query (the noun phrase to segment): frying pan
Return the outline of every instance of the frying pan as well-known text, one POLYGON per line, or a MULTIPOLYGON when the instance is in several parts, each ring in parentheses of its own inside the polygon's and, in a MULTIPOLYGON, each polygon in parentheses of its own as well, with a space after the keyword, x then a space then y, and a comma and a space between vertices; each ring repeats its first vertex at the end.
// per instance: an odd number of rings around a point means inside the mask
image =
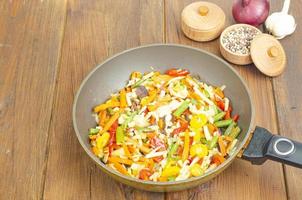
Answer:
POLYGON ((262 164, 266 159, 270 159, 302 168, 302 144, 287 138, 272 134, 264 128, 258 127, 254 128, 254 108, 250 93, 244 81, 234 69, 226 62, 220 58, 207 52, 194 48, 180 45, 170 44, 154 44, 135 48, 127 50, 112 57, 96 67, 83 81, 75 97, 73 108, 73 123, 76 135, 81 145, 89 156, 95 161, 102 171, 114 178, 115 180, 142 190, 155 191, 160 192, 182 190, 199 185, 211 179, 220 173, 232 163, 236 156, 250 161, 254 164, 262 164), (226 85, 225 94, 231 98, 234 111, 240 115, 239 125, 243 129, 239 136, 235 151, 226 161, 213 170, 199 177, 195 177, 180 181, 166 182, 156 182, 139 180, 134 178, 123 175, 102 163, 92 152, 90 146, 87 133, 89 128, 94 127, 96 123, 91 111, 93 107, 107 99, 110 94, 125 86, 131 72, 136 71, 144 72, 151 71, 151 66, 156 70, 163 72, 169 68, 176 67, 188 69, 192 75, 199 75, 204 82, 217 86, 226 85))

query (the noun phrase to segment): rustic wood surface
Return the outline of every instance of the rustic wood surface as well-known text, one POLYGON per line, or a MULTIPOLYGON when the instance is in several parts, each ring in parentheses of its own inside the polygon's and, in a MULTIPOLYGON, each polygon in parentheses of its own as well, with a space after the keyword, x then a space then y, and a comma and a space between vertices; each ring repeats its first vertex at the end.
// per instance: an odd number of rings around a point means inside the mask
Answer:
MULTIPOLYGON (((140 191, 118 183, 102 173, 83 151, 75 136, 72 125, 71 110, 74 95, 83 79, 94 66, 113 54, 132 47, 153 43, 177 43, 195 46, 220 56, 218 40, 205 43, 194 42, 185 37, 180 28, 180 11, 192 0, 103 0, 2 0, 0 6, 0 199, 205 199, 301 199, 302 191, 302 170, 268 161, 263 166, 254 166, 247 162, 238 159, 218 177, 196 188, 180 192, 170 193, 154 193, 140 191)), ((247 82, 254 100, 256 111, 256 124, 267 128, 275 133, 302 141, 300 120, 302 116, 302 78, 302 47, 300 43, 302 31, 302 1, 292 1, 291 11, 295 16, 298 24, 296 32, 291 36, 281 40, 288 57, 287 69, 280 77, 270 78, 263 75, 252 65, 244 67, 233 65, 247 82)), ((213 0, 212 2, 219 4, 226 13, 227 26, 234 23, 231 14, 231 1, 213 0)), ((282 0, 271 1, 271 11, 281 10, 282 0)))

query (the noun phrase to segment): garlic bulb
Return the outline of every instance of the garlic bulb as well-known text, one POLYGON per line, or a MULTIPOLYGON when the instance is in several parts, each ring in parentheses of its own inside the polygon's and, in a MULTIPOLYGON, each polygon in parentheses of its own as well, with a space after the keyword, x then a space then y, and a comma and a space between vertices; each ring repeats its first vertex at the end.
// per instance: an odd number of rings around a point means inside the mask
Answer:
POLYGON ((288 14, 289 7, 290 3, 290 0, 285 0, 284 3, 283 7, 281 12, 276 12, 272 14, 266 19, 265 24, 267 30, 274 36, 278 39, 281 39, 288 35, 292 34, 295 30, 296 29, 296 25, 295 20, 293 16, 288 14))

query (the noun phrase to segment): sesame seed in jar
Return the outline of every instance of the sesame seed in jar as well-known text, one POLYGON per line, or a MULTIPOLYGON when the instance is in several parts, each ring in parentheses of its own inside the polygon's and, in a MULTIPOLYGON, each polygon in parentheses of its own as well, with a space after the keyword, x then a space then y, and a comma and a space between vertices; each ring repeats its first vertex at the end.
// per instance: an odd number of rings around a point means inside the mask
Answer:
POLYGON ((222 39, 222 43, 224 47, 232 52, 237 54, 241 54, 245 55, 250 53, 250 50, 251 42, 256 35, 260 33, 257 29, 246 26, 239 26, 229 31, 225 34, 223 35, 222 39))

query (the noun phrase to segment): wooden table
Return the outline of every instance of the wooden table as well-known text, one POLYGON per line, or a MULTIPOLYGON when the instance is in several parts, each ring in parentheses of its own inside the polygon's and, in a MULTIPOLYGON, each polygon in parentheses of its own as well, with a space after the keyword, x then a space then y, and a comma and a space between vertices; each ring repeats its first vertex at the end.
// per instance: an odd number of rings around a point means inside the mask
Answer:
MULTIPOLYGON (((180 14, 185 5, 190 4, 190 0, 69 0, 2 0, 0 6, 0 199, 172 199, 298 199, 302 199, 302 170, 268 161, 263 166, 253 166, 249 163, 238 159, 225 171, 215 179, 194 189, 173 193, 152 193, 140 191, 120 184, 103 174, 84 152, 76 139, 72 125, 71 110, 74 96, 81 82, 88 72, 105 59, 120 51, 136 46, 153 43, 180 43, 200 48, 219 55, 218 41, 199 43, 186 39, 180 29, 180 14)), ((263 75, 252 65, 246 67, 234 66, 246 81, 252 93, 256 108, 256 123, 276 133, 302 141, 302 109, 301 105, 302 99, 302 47, 301 43, 302 25, 302 1, 292 1, 291 10, 295 16, 298 24, 296 32, 291 36, 281 40, 288 56, 288 66, 284 73, 276 78, 269 78, 263 75)), ((228 25, 234 23, 231 14, 231 1, 215 0, 226 12, 228 25)), ((271 7, 272 11, 281 10, 282 0, 273 0, 271 7)))

